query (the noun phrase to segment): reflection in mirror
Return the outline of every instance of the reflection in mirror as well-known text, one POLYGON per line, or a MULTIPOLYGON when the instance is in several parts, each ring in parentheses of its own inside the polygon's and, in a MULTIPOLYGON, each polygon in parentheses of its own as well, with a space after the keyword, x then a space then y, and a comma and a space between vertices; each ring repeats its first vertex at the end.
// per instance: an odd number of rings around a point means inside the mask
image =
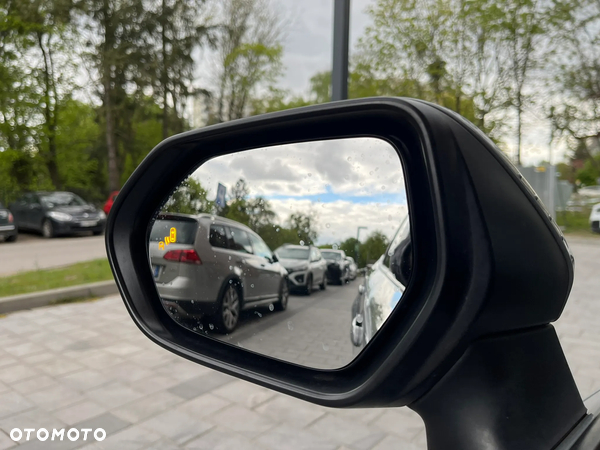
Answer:
POLYGON ((411 274, 412 252, 404 178, 398 153, 388 142, 374 138, 353 138, 292 144, 251 150, 215 158, 202 165, 176 188, 151 225, 149 251, 151 267, 161 301, 173 320, 195 332, 272 357, 314 368, 331 369, 347 365, 372 338, 401 299, 411 274))

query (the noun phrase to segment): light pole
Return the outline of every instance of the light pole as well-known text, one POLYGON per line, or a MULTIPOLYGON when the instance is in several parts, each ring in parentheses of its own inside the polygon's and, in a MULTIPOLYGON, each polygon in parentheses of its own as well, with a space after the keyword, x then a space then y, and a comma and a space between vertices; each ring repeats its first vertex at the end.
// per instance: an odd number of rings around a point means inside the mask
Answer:
POLYGON ((357 242, 355 246, 356 262, 357 266, 359 263, 359 249, 360 243, 359 238, 360 230, 362 229, 366 230, 368 228, 364 226, 360 226, 358 227, 357 228, 357 234, 356 238, 357 242))
POLYGON ((331 101, 343 100, 348 98, 348 62, 349 32, 350 0, 334 0, 333 49, 333 62, 331 83, 332 93, 331 101))

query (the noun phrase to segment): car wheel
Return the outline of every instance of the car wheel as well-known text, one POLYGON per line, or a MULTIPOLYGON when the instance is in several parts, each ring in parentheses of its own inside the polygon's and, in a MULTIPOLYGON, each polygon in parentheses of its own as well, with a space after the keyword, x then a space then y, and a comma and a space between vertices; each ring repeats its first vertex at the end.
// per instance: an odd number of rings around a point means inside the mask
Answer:
POLYGON ((12 235, 5 238, 5 241, 8 242, 15 242, 17 239, 18 235, 14 234, 16 235, 12 235))
POLYGON ((233 284, 228 284, 220 299, 218 311, 214 318, 217 331, 223 333, 231 333, 236 327, 238 323, 241 309, 241 302, 239 290, 237 286, 233 284))
POLYGON ((313 282, 312 274, 309 274, 307 278, 307 281, 305 290, 305 294, 308 296, 310 296, 312 294, 313 282))
POLYGON ((289 287, 287 279, 283 279, 281 284, 278 302, 275 305, 275 309, 278 311, 282 311, 286 310, 288 304, 289 298, 289 287))
POLYGON ((42 225, 42 233, 43 237, 48 239, 54 237, 54 231, 52 223, 49 219, 45 219, 42 225))
POLYGON ((100 231, 93 231, 93 235, 96 236, 103 234, 103 230, 98 230, 100 231))
POLYGON ((326 290, 327 284, 327 277, 324 273, 322 282, 319 286, 320 290, 326 290))

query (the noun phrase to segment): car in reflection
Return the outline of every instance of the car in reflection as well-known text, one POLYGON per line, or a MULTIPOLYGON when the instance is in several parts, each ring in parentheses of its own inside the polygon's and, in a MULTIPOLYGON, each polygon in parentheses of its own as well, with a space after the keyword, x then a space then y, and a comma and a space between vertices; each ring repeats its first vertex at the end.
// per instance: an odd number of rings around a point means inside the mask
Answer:
POLYGON ((13 242, 17 240, 18 234, 18 228, 14 221, 14 217, 10 210, 4 207, 4 205, 0 202, 0 238, 7 242, 13 242))
POLYGON ((349 264, 346 259, 346 255, 343 250, 327 249, 321 249, 321 253, 327 264, 327 278, 330 283, 336 283, 342 285, 349 281, 349 264))
POLYGON ((242 310, 273 305, 273 309, 286 310, 289 294, 288 273, 258 234, 243 224, 224 218, 208 214, 193 215, 173 213, 159 214, 152 225, 149 240, 150 263, 158 292, 164 305, 174 318, 204 317, 209 319, 219 333, 230 333, 237 327, 242 310))
POLYGON ((72 192, 56 191, 51 192, 39 191, 24 194, 9 207, 14 215, 15 221, 19 229, 40 232, 46 238, 51 238, 60 235, 71 235, 89 231, 95 235, 103 234, 106 222, 106 214, 94 206, 86 202, 80 197, 72 192))
POLYGON ((316 247, 287 244, 283 245, 274 251, 279 261, 287 271, 289 275, 289 285, 292 290, 302 290, 305 294, 310 295, 317 284, 321 290, 326 290, 327 280, 327 262, 322 256, 320 250, 316 247))
POLYGON ((359 286, 358 294, 352 306, 351 335, 352 344, 357 348, 361 349, 368 344, 371 339, 384 323, 395 307, 401 300, 411 275, 413 260, 409 218, 407 217, 402 223, 385 252, 366 273, 364 283, 359 286))
POLYGON ((353 257, 348 256, 347 255, 346 260, 348 262, 349 278, 351 280, 355 280, 357 276, 358 270, 357 264, 355 262, 353 257))
POLYGON ((591 231, 595 233, 600 233, 600 203, 593 205, 589 220, 591 228, 591 231))

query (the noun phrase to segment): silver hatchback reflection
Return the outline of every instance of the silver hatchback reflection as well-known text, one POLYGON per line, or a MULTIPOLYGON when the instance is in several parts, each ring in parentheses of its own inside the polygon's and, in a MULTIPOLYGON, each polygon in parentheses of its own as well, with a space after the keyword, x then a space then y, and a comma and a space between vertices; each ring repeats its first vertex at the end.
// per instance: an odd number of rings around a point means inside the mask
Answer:
POLYGON ((261 238, 249 228, 235 221, 208 214, 193 215, 170 213, 159 215, 151 229, 149 247, 150 262, 159 294, 167 310, 178 320, 208 316, 218 331, 228 333, 237 327, 241 310, 262 306, 272 306, 278 310, 286 310, 289 294, 287 272, 261 238))

